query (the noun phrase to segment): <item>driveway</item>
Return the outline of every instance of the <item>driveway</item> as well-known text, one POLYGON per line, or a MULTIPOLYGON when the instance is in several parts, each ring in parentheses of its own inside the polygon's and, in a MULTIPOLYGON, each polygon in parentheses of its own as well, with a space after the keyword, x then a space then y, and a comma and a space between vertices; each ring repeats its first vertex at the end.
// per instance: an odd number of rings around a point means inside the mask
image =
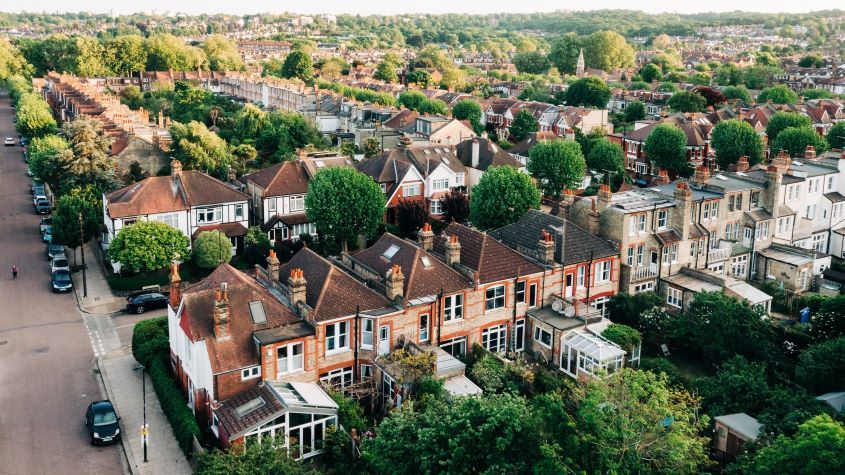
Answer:
MULTIPOLYGON (((72 294, 57 295, 51 292, 48 266, 38 231, 39 217, 34 214, 26 171, 20 147, 0 147, 0 409, 0 473, 22 474, 69 473, 123 474, 119 446, 90 447, 83 423, 87 403, 101 398, 100 388, 92 369, 94 355, 85 324, 72 294), (17 280, 12 281, 10 268, 13 263, 22 269, 17 280)), ((0 138, 17 137, 8 94, 0 90, 0 138)))

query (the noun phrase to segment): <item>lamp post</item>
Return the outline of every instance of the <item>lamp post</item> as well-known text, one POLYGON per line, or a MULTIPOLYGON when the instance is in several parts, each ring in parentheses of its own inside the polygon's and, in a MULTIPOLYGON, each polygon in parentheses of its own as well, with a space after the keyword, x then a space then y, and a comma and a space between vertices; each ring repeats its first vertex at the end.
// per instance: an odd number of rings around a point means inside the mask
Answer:
POLYGON ((148 463, 148 426, 146 420, 146 396, 145 383, 146 379, 145 374, 145 366, 140 364, 133 370, 140 370, 142 377, 142 389, 143 411, 143 421, 141 429, 141 433, 143 446, 143 462, 148 463))
POLYGON ((81 212, 79 212, 78 215, 80 234, 81 263, 82 267, 83 293, 83 297, 87 299, 87 290, 86 267, 85 263, 84 240, 83 218, 81 212))

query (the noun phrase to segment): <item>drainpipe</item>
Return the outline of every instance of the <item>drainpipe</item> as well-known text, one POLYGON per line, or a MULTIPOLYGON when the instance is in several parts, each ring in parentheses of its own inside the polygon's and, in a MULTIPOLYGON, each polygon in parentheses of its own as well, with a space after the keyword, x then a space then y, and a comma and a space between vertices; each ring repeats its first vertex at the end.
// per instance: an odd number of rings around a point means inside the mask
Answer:
POLYGON ((437 336, 436 343, 439 348, 441 341, 441 330, 442 328, 441 323, 442 303, 443 293, 443 289, 441 288, 436 300, 437 306, 436 310, 437 332, 437 336))
POLYGON ((360 307, 356 304, 356 313, 354 321, 354 357, 353 376, 353 380, 356 380, 360 378, 358 360, 359 362, 359 332, 360 324, 359 326, 360 316, 360 307))

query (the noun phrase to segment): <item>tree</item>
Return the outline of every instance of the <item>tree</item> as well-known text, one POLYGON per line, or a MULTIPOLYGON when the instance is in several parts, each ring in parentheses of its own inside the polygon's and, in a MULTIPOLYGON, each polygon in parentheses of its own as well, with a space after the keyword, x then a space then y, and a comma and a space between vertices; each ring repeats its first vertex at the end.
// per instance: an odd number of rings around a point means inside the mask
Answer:
POLYGON ((752 308, 748 303, 719 292, 698 292, 686 312, 672 322, 669 334, 673 341, 683 344, 693 351, 698 352, 705 359, 715 363, 721 362, 735 355, 741 355, 751 360, 770 361, 777 353, 774 343, 773 327, 763 319, 765 312, 757 308, 752 308))
POLYGON ((293 112, 269 112, 266 118, 266 123, 255 143, 256 148, 261 156, 267 158, 272 162, 276 162, 292 157, 296 150, 310 144, 319 147, 325 145, 325 141, 319 131, 300 114, 293 112))
POLYGON ((432 78, 431 74, 427 71, 422 69, 418 69, 407 73, 406 77, 408 84, 415 84, 416 86, 424 89, 429 87, 432 83, 432 78))
POLYGON ((676 93, 671 96, 668 102, 669 107, 674 111, 687 113, 690 112, 703 112, 707 105, 707 101, 705 97, 693 92, 682 91, 676 93))
POLYGON ((768 396, 770 390, 766 375, 766 367, 765 363, 750 362, 742 356, 734 356, 721 364, 716 374, 696 380, 694 385, 701 394, 703 404, 708 413, 716 416, 741 412, 757 415, 766 408, 768 396))
POLYGON ((769 101, 776 104, 795 104, 797 101, 797 94, 786 86, 784 85, 777 85, 763 89, 757 97, 757 102, 762 103, 769 101))
POLYGON ((57 157, 60 167, 65 173, 62 180, 61 188, 65 189, 74 185, 92 184, 102 193, 108 192, 116 187, 115 164, 115 159, 110 155, 111 149, 110 139, 102 133, 100 123, 95 121, 86 115, 82 114, 62 125, 62 134, 67 140, 69 147, 58 152, 57 157))
POLYGON ((831 148, 841 149, 845 148, 845 122, 840 121, 834 124, 829 130, 826 138, 831 148))
POLYGON ((74 46, 75 52, 74 56, 75 64, 74 71, 81 76, 86 77, 97 77, 110 74, 110 71, 105 61, 105 50, 101 42, 97 38, 83 36, 75 39, 74 46))
POLYGON ((219 264, 228 263, 232 256, 232 248, 231 242, 225 234, 216 230, 200 232, 194 241, 193 252, 193 260, 198 267, 206 269, 215 269, 219 264))
POLYGON ((580 50, 583 46, 580 38, 574 33, 570 32, 552 41, 548 59, 553 66, 562 74, 574 74, 576 71, 576 65, 580 50))
MULTIPOLYGON (((618 177, 622 177, 624 173, 625 156, 621 147, 606 138, 601 138, 592 144, 590 152, 586 159, 587 168, 618 177)), ((606 183, 611 183, 609 175, 606 183)))
POLYGON ((23 94, 17 102, 16 107, 16 127, 19 133, 25 137, 34 138, 54 133, 56 131, 57 125, 49 105, 42 99, 40 95, 33 93, 23 94))
POLYGON ((400 199, 397 209, 397 219, 400 230, 403 236, 408 237, 414 236, 417 231, 427 222, 429 217, 428 210, 425 204, 422 200, 416 200, 400 199))
POLYGON ((236 71, 244 68, 244 63, 235 43, 224 36, 219 34, 208 37, 202 46, 202 48, 208 59, 209 68, 213 71, 227 71, 232 70, 236 71))
POLYGON ((344 70, 348 71, 349 65, 341 58, 331 58, 324 61, 322 65, 319 68, 321 78, 329 80, 334 80, 344 74, 344 70))
POLYGON ((545 55, 536 51, 518 53, 513 57, 512 62, 520 73, 536 74, 541 75, 547 73, 551 67, 551 64, 545 55))
POLYGON ((696 93, 702 96, 706 99, 706 105, 712 107, 716 107, 726 102, 727 100, 725 96, 719 91, 711 87, 707 86, 700 86, 695 89, 696 93))
POLYGON ((723 94, 727 100, 738 100, 746 104, 752 104, 752 98, 750 93, 746 87, 742 85, 737 86, 729 86, 723 89, 723 94))
POLYGON ((845 458, 840 455, 845 452, 845 425, 825 413, 814 417, 800 425, 798 433, 793 436, 780 435, 772 444, 761 448, 747 460, 747 463, 740 466, 741 473, 753 475, 768 475, 791 474, 810 475, 820 473, 845 473, 845 458))
POLYGON ((568 106, 584 106, 605 109, 611 97, 610 89, 602 78, 594 77, 581 78, 570 84, 565 94, 565 100, 568 106))
POLYGON ((441 201, 443 210, 443 217, 446 222, 453 222, 464 223, 468 218, 470 214, 470 209, 469 200, 467 194, 458 190, 452 189, 445 195, 441 201))
POLYGON ((181 39, 169 34, 158 34, 147 38, 146 47, 148 53, 146 71, 165 71, 169 70, 180 71, 194 71, 207 67, 208 63, 206 56, 202 49, 188 45, 181 39))
POLYGON ((608 303, 608 313, 610 318, 613 322, 627 325, 639 329, 640 327, 640 315, 644 312, 653 308, 662 306, 663 302, 662 298, 654 292, 640 292, 642 293, 630 294, 620 293, 613 296, 608 303))
POLYGON ((714 79, 719 85, 726 86, 737 86, 743 83, 744 78, 743 71, 737 67, 734 63, 727 63, 718 67, 714 74, 714 79))
POLYGON ((574 425, 579 441, 576 448, 577 467, 587 473, 697 473, 707 461, 708 438, 700 435, 708 423, 707 416, 698 416, 698 400, 683 389, 671 388, 664 374, 624 369, 605 378, 590 378, 574 390, 574 425))
POLYGON ((669 170, 677 174, 689 167, 689 163, 686 152, 687 140, 686 134, 681 130, 675 126, 670 124, 660 124, 655 127, 646 139, 644 149, 650 160, 654 161, 660 168, 669 170))
POLYGON ((281 76, 285 78, 297 78, 307 82, 313 78, 314 73, 312 60, 309 54, 299 50, 294 50, 288 54, 284 61, 281 72, 281 76))
POLYGON ((812 54, 801 57, 798 62, 798 66, 804 68, 820 68, 824 67, 825 63, 823 58, 816 54, 812 54))
POLYGON ((262 249, 265 253, 270 250, 272 246, 267 233, 258 226, 251 226, 247 231, 244 240, 245 245, 250 246, 257 246, 262 249))
POLYGON ((576 141, 557 140, 537 142, 529 151, 529 157, 526 168, 533 177, 537 179, 544 193, 558 199, 564 188, 571 189, 580 189, 583 181, 583 177, 586 170, 586 163, 580 147, 576 141))
POLYGON ((721 169, 726 170, 730 164, 735 164, 740 156, 748 157, 749 166, 762 162, 765 147, 761 137, 749 123, 735 119, 721 121, 713 128, 711 138, 711 145, 715 152, 717 160, 721 169))
POLYGON ((795 370, 795 375, 798 382, 814 394, 820 394, 844 389, 841 380, 841 375, 845 373, 845 335, 830 340, 814 344, 801 353, 800 360, 795 370))
POLYGON ((524 140, 529 134, 538 130, 539 126, 537 119, 532 114, 523 108, 516 115, 509 128, 510 134, 516 142, 524 140))
POLYGON ((463 99, 454 106, 452 110, 452 114, 455 119, 462 120, 468 120, 473 126, 473 128, 477 133, 484 129, 481 121, 482 115, 482 111, 481 107, 477 101, 470 99, 463 99))
POLYGON ((639 74, 644 82, 649 83, 662 78, 663 73, 660 67, 652 63, 650 63, 640 69, 639 74))
POLYGON ((583 41, 585 62, 586 66, 603 70, 609 72, 618 67, 628 67, 633 65, 635 57, 633 48, 627 42, 624 37, 615 32, 609 31, 598 31, 587 36, 583 41))
POLYGON ((802 114, 794 112, 777 112, 770 117, 768 124, 766 128, 766 132, 770 144, 774 142, 781 131, 791 127, 796 127, 800 128, 805 127, 811 127, 812 125, 810 118, 802 114))
POLYGON ((384 215, 385 197, 377 183, 367 176, 351 168, 337 167, 320 170, 309 183, 305 201, 306 212, 309 220, 315 224, 317 230, 340 241, 344 252, 347 248, 347 242, 361 235, 371 237, 376 230, 384 215))
POLYGON ((539 209, 541 193, 532 182, 529 176, 510 166, 501 166, 488 169, 473 189, 472 199, 470 203, 470 219, 475 227, 482 230, 496 229, 514 222, 530 209, 539 209))
POLYGON ((129 75, 130 73, 144 71, 146 67, 148 56, 143 37, 135 35, 122 35, 106 40, 104 45, 106 57, 110 60, 109 68, 116 74, 121 75, 129 75))
POLYGON ((396 67, 394 64, 384 61, 379 63, 373 76, 374 78, 391 84, 399 82, 399 78, 396 72, 396 67))
POLYGON ((190 255, 188 238, 178 230, 162 222, 156 221, 140 221, 118 231, 108 250, 109 259, 121 263, 122 267, 136 271, 144 271, 149 272, 158 270, 168 267, 173 260, 186 260, 190 255))
POLYGON ((632 353, 634 349, 639 347, 642 342, 642 336, 639 331, 629 326, 621 324, 611 323, 601 334, 602 337, 618 345, 629 353, 632 353))
POLYGON ((311 472, 305 470, 301 463, 293 459, 286 450, 279 447, 277 441, 271 437, 265 437, 259 441, 246 444, 236 444, 228 450, 216 450, 204 451, 198 455, 196 471, 200 475, 212 475, 224 473, 234 475, 269 474, 304 475, 311 472))
POLYGON ((451 91, 455 91, 464 87, 466 83, 466 77, 464 72, 460 69, 452 66, 442 69, 441 87, 451 91))
POLYGON ((366 139, 362 145, 362 150, 366 159, 383 153, 382 145, 377 137, 370 136, 366 139))
POLYGON ((68 142, 57 135, 51 135, 53 134, 33 139, 30 143, 27 149, 27 153, 29 166, 35 177, 41 181, 50 185, 51 188, 58 190, 62 181, 65 176, 64 171, 57 157, 60 152, 68 148, 68 142))
POLYGON ((235 118, 235 131, 238 137, 242 140, 255 140, 266 125, 267 119, 267 113, 253 104, 248 103, 238 112, 235 118))
POLYGON ((99 232, 101 224, 97 211, 93 204, 80 196, 64 195, 58 201, 53 216, 53 243, 63 245, 75 249, 80 245, 80 238, 86 243, 99 232), (80 230, 80 214, 82 218, 82 224, 80 230))
POLYGON ((771 144, 771 149, 773 153, 784 151, 793 157, 802 157, 808 146, 813 146, 818 154, 826 152, 829 148, 827 141, 821 136, 812 127, 790 127, 778 133, 777 137, 771 144))
POLYGON ((14 47, 8 39, 4 38, 0 40, 0 81, 5 81, 11 77, 18 75, 26 76, 32 73, 33 68, 26 60, 17 48, 14 47))
POLYGON ((420 108, 421 104, 427 100, 427 97, 421 91, 411 90, 400 93, 397 99, 399 105, 404 106, 408 109, 416 111, 420 108))
POLYGON ((195 121, 185 124, 175 122, 170 125, 170 134, 173 140, 172 149, 172 156, 181 162, 186 169, 194 169, 223 176, 231 163, 231 156, 226 142, 216 134, 208 129, 205 124, 195 121))
POLYGON ((626 105, 624 112, 624 121, 629 124, 641 120, 645 118, 646 111, 645 106, 640 100, 636 100, 626 105))

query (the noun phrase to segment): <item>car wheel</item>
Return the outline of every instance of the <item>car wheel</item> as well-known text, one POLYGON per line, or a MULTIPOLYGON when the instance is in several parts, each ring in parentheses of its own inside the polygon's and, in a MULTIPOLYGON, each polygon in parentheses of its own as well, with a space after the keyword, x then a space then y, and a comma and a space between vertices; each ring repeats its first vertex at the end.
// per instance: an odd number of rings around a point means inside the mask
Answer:
POLYGON ((146 311, 145 310, 144 306, 141 305, 141 306, 136 307, 135 312, 138 314, 142 314, 146 311))

